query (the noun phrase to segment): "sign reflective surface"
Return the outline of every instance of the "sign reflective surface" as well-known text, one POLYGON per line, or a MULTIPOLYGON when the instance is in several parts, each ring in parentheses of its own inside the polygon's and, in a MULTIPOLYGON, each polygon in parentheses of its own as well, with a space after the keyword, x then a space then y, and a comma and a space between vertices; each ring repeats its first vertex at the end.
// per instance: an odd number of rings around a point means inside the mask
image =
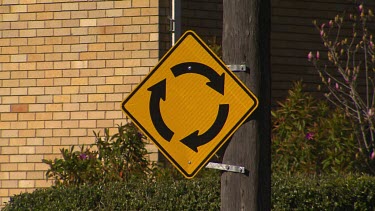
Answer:
POLYGON ((132 120, 157 146, 166 157, 186 178, 193 178, 199 171, 252 113, 258 105, 258 100, 248 89, 226 66, 193 31, 187 31, 180 39, 166 54, 146 77, 122 103, 122 109, 132 120))

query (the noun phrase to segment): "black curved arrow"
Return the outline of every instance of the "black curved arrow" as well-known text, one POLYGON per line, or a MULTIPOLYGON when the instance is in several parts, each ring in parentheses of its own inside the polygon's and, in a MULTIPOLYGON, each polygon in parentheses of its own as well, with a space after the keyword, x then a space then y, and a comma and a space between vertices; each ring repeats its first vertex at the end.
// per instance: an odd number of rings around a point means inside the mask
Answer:
POLYGON ((228 116, 229 110, 229 105, 227 104, 220 104, 218 114, 214 123, 206 132, 201 135, 198 135, 199 131, 198 130, 189 135, 181 140, 181 142, 191 149, 196 152, 198 152, 197 146, 198 147, 205 144, 206 144, 212 140, 221 130, 225 123, 228 116))
POLYGON ((149 107, 150 111, 151 119, 154 125, 154 126, 158 132, 165 140, 169 141, 173 138, 174 132, 170 130, 166 124, 165 124, 161 115, 160 108, 160 102, 161 98, 164 102, 166 98, 166 79, 163 80, 148 88, 149 91, 151 91, 151 95, 149 107))
POLYGON ((183 74, 190 73, 194 73, 202 75, 208 78, 210 81, 206 83, 209 86, 216 91, 223 95, 224 95, 224 87, 225 75, 224 73, 220 75, 211 68, 203 64, 194 62, 188 62, 184 63, 181 63, 171 68, 172 71, 175 77, 176 77, 183 74))

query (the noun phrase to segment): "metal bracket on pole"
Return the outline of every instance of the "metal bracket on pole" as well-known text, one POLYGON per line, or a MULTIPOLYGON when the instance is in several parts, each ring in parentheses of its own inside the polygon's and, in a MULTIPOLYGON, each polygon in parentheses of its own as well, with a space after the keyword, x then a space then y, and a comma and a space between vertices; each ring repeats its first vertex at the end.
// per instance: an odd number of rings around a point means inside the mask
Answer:
POLYGON ((242 65, 236 64, 232 65, 227 65, 227 66, 231 71, 236 72, 243 72, 247 70, 247 68, 245 64, 240 64, 242 65))
POLYGON ((245 167, 232 165, 219 163, 209 162, 206 167, 207 168, 220 170, 239 173, 245 174, 245 167))
POLYGON ((169 31, 173 33, 175 32, 175 20, 171 17, 169 16, 167 17, 169 21, 169 31))

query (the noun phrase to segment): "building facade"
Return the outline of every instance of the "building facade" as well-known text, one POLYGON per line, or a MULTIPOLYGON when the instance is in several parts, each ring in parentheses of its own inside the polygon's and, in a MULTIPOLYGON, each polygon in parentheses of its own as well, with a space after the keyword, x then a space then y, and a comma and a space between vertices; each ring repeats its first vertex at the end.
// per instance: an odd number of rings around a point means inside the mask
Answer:
MULTIPOLYGON (((74 145, 91 144, 95 141, 93 131, 103 131, 107 127, 113 133, 117 124, 126 123, 126 118, 121 109, 121 102, 145 76, 171 46, 171 37, 169 17, 171 16, 171 0, 0 0, 0 203, 8 202, 10 196, 39 188, 50 186, 52 181, 46 181, 45 171, 49 168, 41 159, 53 159, 60 156, 60 149, 74 145)), ((284 97, 294 81, 302 79, 308 84, 309 91, 316 92, 316 86, 320 80, 306 57, 309 51, 324 50, 317 32, 312 24, 312 20, 326 21, 332 18, 338 13, 353 7, 353 1, 349 0, 306 1, 290 0, 272 0, 271 66, 272 70, 272 98, 273 104, 284 97)), ((191 28, 206 41, 220 45, 222 30, 222 0, 183 0, 181 13, 182 19, 182 32, 191 28)), ((156 147, 150 143, 147 147, 151 153, 149 160, 159 160, 156 147)))
MULTIPOLYGON (((121 102, 152 68, 171 46, 169 26, 170 1, 154 0, 91 1, 82 0, 0 0, 0 157, 0 204, 7 202, 12 195, 51 185, 51 181, 46 181, 45 171, 49 168, 41 159, 53 159, 60 156, 60 149, 74 145, 91 144, 95 141, 93 131, 103 133, 104 128, 111 128, 111 133, 115 132, 117 124, 126 123, 126 118, 121 109, 121 102)), ((215 20, 221 5, 215 5, 213 1, 191 1, 183 4, 185 14, 192 16, 188 18, 192 25, 199 25, 199 18, 208 19, 202 26, 209 26, 201 31, 205 37, 211 37, 210 30, 221 24, 215 20), (201 15, 196 17, 194 9, 202 5, 207 5, 201 8, 201 15), (206 17, 202 14, 211 10, 216 10, 206 17)), ((158 160, 158 154, 155 146, 149 143, 150 160, 158 160)), ((221 31, 216 28, 216 33, 221 31)))

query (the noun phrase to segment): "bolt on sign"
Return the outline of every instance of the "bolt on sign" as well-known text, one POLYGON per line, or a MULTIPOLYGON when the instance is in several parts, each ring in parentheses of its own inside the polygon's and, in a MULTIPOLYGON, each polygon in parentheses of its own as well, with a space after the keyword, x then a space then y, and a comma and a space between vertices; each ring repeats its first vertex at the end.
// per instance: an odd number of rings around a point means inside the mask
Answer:
POLYGON ((173 165, 187 178, 193 178, 201 168, 205 166, 210 159, 252 113, 258 105, 258 100, 254 95, 226 66, 194 32, 188 30, 159 62, 145 78, 130 94, 122 103, 122 109, 129 118, 156 144, 158 148, 173 165))

